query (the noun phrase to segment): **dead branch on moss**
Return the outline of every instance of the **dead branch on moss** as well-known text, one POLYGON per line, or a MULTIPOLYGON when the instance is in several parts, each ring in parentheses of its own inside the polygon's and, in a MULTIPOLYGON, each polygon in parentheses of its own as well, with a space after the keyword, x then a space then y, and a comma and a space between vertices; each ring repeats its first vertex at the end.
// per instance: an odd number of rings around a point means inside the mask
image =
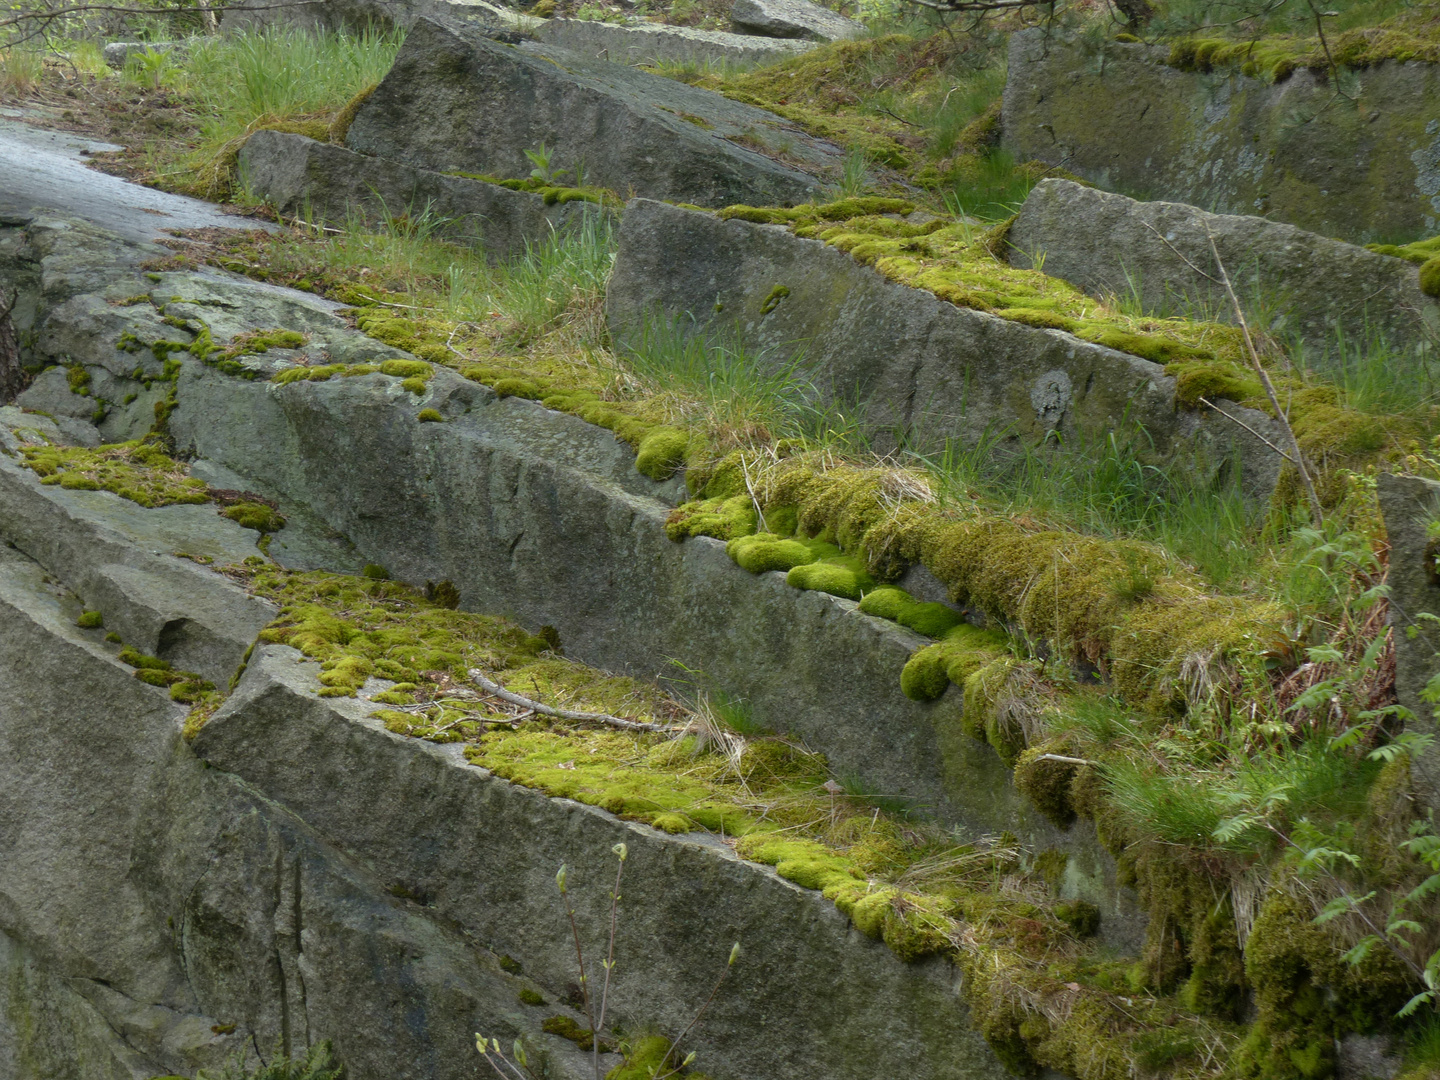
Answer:
POLYGON ((627 730, 662 732, 671 730, 667 725, 626 719, 601 713, 593 713, 555 708, 510 691, 489 679, 477 669, 469 669, 468 676, 486 691, 504 700, 542 715, 579 722, 599 723, 627 730))

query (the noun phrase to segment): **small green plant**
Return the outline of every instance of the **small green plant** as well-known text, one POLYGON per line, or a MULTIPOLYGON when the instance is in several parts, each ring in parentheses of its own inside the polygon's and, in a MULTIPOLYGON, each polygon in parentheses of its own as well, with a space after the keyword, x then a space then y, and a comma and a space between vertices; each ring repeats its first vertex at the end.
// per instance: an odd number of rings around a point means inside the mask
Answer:
POLYGON ((841 178, 837 187, 837 198, 849 198, 862 194, 869 184, 871 171, 875 161, 863 147, 855 146, 847 152, 842 168, 841 178))
POLYGON ((529 176, 546 184, 553 184, 558 183, 561 177, 570 171, 566 169, 557 169, 552 166, 554 151, 542 140, 538 147, 532 150, 525 150, 524 153, 534 167, 529 176))
MULTIPOLYGON (((609 928, 606 957, 598 963, 604 977, 597 992, 588 973, 575 910, 570 899, 567 865, 561 865, 555 880, 570 927, 576 958, 582 1008, 590 1029, 582 1030, 566 1017, 551 1018, 547 1025, 590 1052, 594 1080, 602 1080, 601 1055, 603 1048, 602 1035, 608 1010, 611 979, 616 964, 615 947, 619 915, 620 888, 628 852, 627 845, 621 842, 611 848, 617 859, 617 870, 610 896, 609 928)), ((727 963, 698 1012, 675 1040, 643 1039, 632 1049, 631 1059, 645 1058, 643 1065, 649 1080, 667 1080, 678 1075, 695 1061, 697 1055, 693 1050, 680 1059, 678 1055, 684 1040, 701 1021, 740 955, 739 942, 732 946, 727 963)), ((531 1066, 523 1041, 515 1039, 508 1056, 497 1039, 476 1033, 476 1049, 503 1080, 524 1080, 527 1074, 535 1080, 542 1080, 542 1073, 531 1066)))
POLYGON ((166 51, 147 47, 132 53, 126 58, 125 72, 127 77, 136 82, 151 89, 158 89, 172 81, 179 70, 166 51))
POLYGON ((802 350, 781 359, 753 349, 722 329, 701 328, 686 315, 645 319, 638 332, 617 351, 627 373, 659 395, 681 395, 691 400, 692 422, 697 422, 721 445, 744 445, 798 434, 810 411, 806 408, 815 394, 802 350))

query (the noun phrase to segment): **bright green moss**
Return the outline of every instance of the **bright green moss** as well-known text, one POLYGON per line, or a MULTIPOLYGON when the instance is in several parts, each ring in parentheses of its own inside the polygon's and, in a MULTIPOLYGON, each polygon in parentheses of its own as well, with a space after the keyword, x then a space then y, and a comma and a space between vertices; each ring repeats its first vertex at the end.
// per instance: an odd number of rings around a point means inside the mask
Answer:
POLYGON ((795 566, 787 573, 787 584, 801 589, 821 592, 851 600, 859 601, 867 589, 873 587, 873 579, 860 567, 841 564, 846 561, 855 562, 859 560, 826 560, 795 566))
POLYGON ((347 365, 339 364, 316 366, 297 366, 285 369, 279 372, 272 377, 271 381, 283 385, 301 381, 326 381, 335 376, 345 374, 347 365))
POLYGON ((690 433, 676 428, 660 426, 652 429, 641 441, 637 453, 636 468, 643 475, 657 481, 668 480, 684 462, 690 443, 690 433))
POLYGON ((735 538, 727 543, 727 553, 739 566, 753 574, 775 571, 788 571, 794 567, 814 562, 819 556, 812 548, 799 541, 781 538, 772 534, 761 533, 735 538))
POLYGON ((72 447, 25 447, 22 451, 24 464, 35 472, 44 484, 56 484, 68 490, 106 490, 148 508, 174 504, 201 504, 211 501, 204 482, 189 476, 187 468, 169 457, 154 443, 139 440, 91 449, 72 447))
POLYGON ((285 524, 285 519, 271 507, 263 503, 247 502, 240 502, 227 507, 221 511, 221 515, 235 522, 243 527, 265 533, 278 532, 285 524))
POLYGON ((547 1004, 546 999, 538 992, 528 987, 521 989, 516 997, 520 1003, 528 1006, 537 1007, 543 1006, 547 1004))
POLYGON ((902 670, 900 686, 906 697, 919 701, 927 701, 939 697, 950 685, 947 667, 947 656, 941 643, 920 650, 911 656, 902 670))
POLYGON ((430 422, 437 423, 444 422, 444 417, 435 409, 431 408, 427 408, 421 410, 417 415, 418 422, 430 422))
POLYGON ((676 508, 668 515, 665 526, 667 536, 672 540, 678 541, 691 536, 707 536, 722 540, 728 540, 753 533, 757 526, 757 518, 753 502, 747 494, 732 497, 697 500, 676 508))
POLYGON ((1226 399, 1241 401, 1260 398, 1264 392, 1259 380, 1253 373, 1232 364, 1212 363, 1172 363, 1167 365, 1167 373, 1176 376, 1176 403, 1191 408, 1200 407, 1202 398, 1211 400, 1226 399))
POLYGON ((94 629, 103 627, 103 614, 98 611, 88 610, 83 612, 76 620, 76 625, 82 628, 89 629, 94 629))
POLYGON ((1419 273, 1419 282, 1422 292, 1432 297, 1440 297, 1440 257, 1432 257, 1421 266, 1419 273))
POLYGON ((68 383, 71 393, 87 397, 90 392, 91 377, 89 372, 82 364, 72 364, 68 370, 68 383))
POLYGON ((466 172, 452 172, 451 175, 492 184, 512 190, 531 193, 540 196, 546 205, 563 204, 580 201, 598 204, 617 210, 623 208, 624 199, 611 190, 592 186, 570 187, 549 183, 539 178, 509 179, 491 175, 466 172))
POLYGON ((432 365, 426 362, 417 360, 391 359, 380 363, 380 370, 382 374, 403 379, 414 378, 429 379, 433 377, 434 371, 432 365))
POLYGON ((538 399, 543 396, 544 390, 538 383, 532 380, 519 378, 504 378, 496 380, 491 386, 497 396, 503 398, 512 396, 530 399, 538 399))
POLYGON ((1017 789, 1056 826, 1063 829, 1071 826, 1076 816, 1071 797, 1071 787, 1078 768, 1075 764, 1045 759, 1047 755, 1073 756, 1064 742, 1054 741, 1026 749, 1019 755, 1014 772, 1014 782, 1017 789))

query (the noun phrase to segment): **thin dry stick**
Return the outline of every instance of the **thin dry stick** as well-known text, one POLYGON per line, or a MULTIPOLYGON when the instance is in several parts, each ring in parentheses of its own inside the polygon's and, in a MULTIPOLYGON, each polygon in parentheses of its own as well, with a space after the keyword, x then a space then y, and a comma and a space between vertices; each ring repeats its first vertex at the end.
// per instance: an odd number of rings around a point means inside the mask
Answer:
POLYGON ((617 874, 612 896, 611 920, 607 958, 603 964, 605 974, 600 1003, 600 1008, 597 1026, 592 1029, 593 1068, 595 1080, 602 1080, 599 1060, 600 1046, 599 1033, 604 1027, 611 976, 615 964, 614 955, 618 921, 618 906, 620 884, 628 849, 624 843, 619 843, 612 849, 618 857, 617 874))
POLYGON ((600 1033, 596 1025, 591 996, 585 971, 582 946, 580 942, 574 909, 568 898, 568 892, 566 884, 567 868, 563 863, 556 876, 556 880, 572 931, 577 960, 581 990, 586 1016, 590 1026, 592 1044, 598 1046, 600 1033))
POLYGON ((1053 761, 1062 763, 1098 767, 1100 763, 1087 759, 1050 753, 1046 753, 1038 756, 1035 760, 1040 761, 1053 761))
POLYGON ((738 940, 732 947, 726 967, 715 983, 709 996, 689 1024, 673 1042, 654 1072, 655 1080, 667 1080, 689 1064, 694 1055, 688 1055, 686 1059, 669 1072, 662 1072, 670 1058, 680 1047, 684 1039, 697 1025, 718 993, 740 953, 740 945, 738 940))
POLYGON ((666 725, 625 719, 607 714, 558 709, 510 691, 489 679, 477 669, 470 669, 468 673, 470 678, 488 692, 509 702, 540 714, 573 721, 601 723, 627 730, 661 732, 671 730, 666 725))
POLYGON ((1194 272, 1209 281, 1222 287, 1230 301, 1244 340, 1251 364, 1261 382, 1277 419, 1288 438, 1293 456, 1292 462, 1303 480, 1317 527, 1323 524, 1323 513, 1319 497, 1304 461, 1303 454, 1267 371, 1260 360, 1241 305, 1220 257, 1209 224, 1205 223, 1207 240, 1219 274, 1218 278, 1198 267, 1150 223, 1142 222, 1162 243, 1194 272))
POLYGON ((1226 412, 1203 396, 1198 399, 1202 404, 1207 406, 1244 429, 1257 439, 1273 450, 1284 459, 1293 463, 1294 461, 1290 454, 1283 450, 1253 428, 1246 424, 1238 418, 1226 412))

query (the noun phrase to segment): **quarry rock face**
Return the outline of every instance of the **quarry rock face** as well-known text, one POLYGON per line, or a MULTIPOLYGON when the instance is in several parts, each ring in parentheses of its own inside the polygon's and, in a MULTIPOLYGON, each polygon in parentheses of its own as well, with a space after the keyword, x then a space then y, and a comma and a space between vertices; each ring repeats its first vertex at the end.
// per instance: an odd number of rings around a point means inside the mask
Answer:
POLYGON ((355 151, 439 172, 466 172, 509 178, 528 178, 536 165, 525 153, 545 149, 550 169, 565 169, 570 183, 582 172, 585 183, 650 197, 715 207, 740 202, 787 205, 820 194, 827 176, 837 175, 843 155, 837 146, 809 136, 774 114, 623 65, 589 59, 548 45, 503 45, 456 26, 422 18, 414 25, 390 72, 358 112, 345 141, 355 151))
POLYGON ((1084 46, 1031 30, 1012 35, 1002 117, 1004 145, 1020 160, 1036 159, 1063 168, 1106 189, 1123 191, 1138 198, 1184 202, 1225 214, 1255 214, 1356 243, 1435 234, 1440 215, 1440 72, 1435 64, 1384 62, 1364 70, 1354 105, 1334 109, 1335 93, 1329 79, 1303 68, 1276 83, 1228 69, 1205 73, 1180 71, 1168 65, 1169 47, 1106 42, 1098 55, 1086 54, 1084 46))
MULTIPOLYGON (((320 697, 319 665, 282 646, 241 646, 274 611, 208 567, 258 557, 257 535, 198 505, 145 510, 110 493, 48 486, 20 463, 20 449, 63 437, 53 421, 7 408, 0 420, 0 579, 0 964, 0 1028, 45 1075, 138 1077, 217 1066, 245 1045, 294 1053, 328 1037, 356 1080, 474 1075, 473 1032, 535 1039, 556 1078, 583 1076, 573 1044, 537 1030, 545 1011, 518 1003, 522 988, 562 999, 574 970, 552 889, 557 864, 596 868, 617 841, 631 848, 625 895, 644 916, 623 922, 618 1021, 679 1029, 705 997, 734 940, 753 958, 716 1001, 696 1042, 714 1073, 758 1078, 911 1076, 941 1080, 1000 1080, 1004 1069, 970 1022, 953 966, 938 960, 909 964, 857 931, 830 902, 704 836, 674 836, 498 779, 447 747, 389 733, 368 701, 320 697), (122 663, 106 632, 188 664, 180 620, 215 629, 210 671, 236 688, 192 745, 180 733, 185 710, 122 663), (104 610, 105 627, 78 627, 83 610, 104 610)), ((654 677, 678 655, 750 696, 758 714, 812 743, 879 790, 911 790, 945 819, 985 833, 1009 826, 1037 845, 1074 852, 1066 884, 1094 897, 1118 946, 1134 948, 1142 923, 1092 832, 1062 834, 1018 798, 990 746, 936 728, 959 694, 926 705, 902 697, 898 670, 923 639, 836 597, 788 588, 781 573, 755 579, 708 538, 673 544, 660 526, 684 488, 636 473, 633 452, 607 431, 437 369, 420 397, 381 374, 275 384, 268 376, 293 365, 296 350, 245 358, 251 379, 180 353, 170 433, 196 476, 275 497, 289 522, 268 548, 280 565, 382 562, 401 580, 451 579, 467 607, 512 611, 524 625, 557 625, 572 656, 654 677), (418 423, 420 408, 434 408, 446 422, 418 423)), ((315 298, 217 273, 165 272, 148 279, 111 239, 115 262, 105 271, 29 296, 39 350, 63 336, 69 359, 99 378, 125 325, 146 336, 142 304, 110 307, 132 321, 58 323, 71 309, 100 313, 105 296, 181 296, 230 335, 261 326, 304 327, 354 361, 367 358, 357 335, 315 298)), ((47 221, 26 228, 25 249, 71 269, 105 237, 78 223, 47 221)), ((600 924, 605 892, 586 886, 581 918, 600 924)))
POLYGON ((864 24, 841 15, 811 0, 736 0, 731 12, 732 23, 745 33, 765 35, 778 38, 800 38, 825 42, 858 37, 866 31, 864 24))
MULTIPOLYGON (((1095 434, 1138 422, 1163 454, 1182 447, 1205 449, 1219 462, 1235 447, 1243 455, 1244 485, 1258 498, 1267 497, 1279 469, 1272 451, 1243 431, 1225 428, 1223 420, 1173 408, 1173 381, 1158 364, 1078 339, 1061 331, 1032 327, 940 300, 930 292, 898 284, 821 241, 796 237, 785 228, 730 219, 636 199, 623 217, 616 265, 607 294, 607 316, 617 341, 632 340, 653 320, 691 319, 721 335, 731 334, 780 365, 803 347, 804 368, 830 400, 858 404, 881 446, 901 430, 916 445, 940 448, 948 437, 972 446, 998 428, 1038 443, 1048 431, 1095 434)), ((1253 410, 1239 410, 1248 424, 1269 433, 1274 422, 1253 410)))
POLYGON ((1219 277, 1211 242, 1243 303, 1273 314, 1268 328, 1284 339, 1299 338, 1312 353, 1335 349, 1338 332, 1353 346, 1378 334, 1400 348, 1415 348, 1440 339, 1440 306, 1418 288, 1418 268, 1409 262, 1259 217, 1211 214, 1177 202, 1142 202, 1059 179, 1045 179, 1032 190, 1007 236, 1011 264, 1026 267, 1042 263, 1045 273, 1063 278, 1096 296, 1136 294, 1148 309, 1180 312, 1190 303, 1221 321, 1233 321, 1232 307, 1221 286, 1203 276, 1219 277))
POLYGON ((492 257, 503 258, 523 253, 527 244, 539 242, 555 231, 570 228, 586 216, 604 213, 596 203, 581 200, 547 203, 542 194, 513 190, 480 180, 443 174, 365 155, 298 135, 262 130, 249 138, 240 152, 239 166, 251 189, 268 200, 284 215, 310 217, 343 225, 353 213, 374 224, 403 214, 417 220, 428 214, 436 223, 435 234, 463 243, 480 245, 492 257))

